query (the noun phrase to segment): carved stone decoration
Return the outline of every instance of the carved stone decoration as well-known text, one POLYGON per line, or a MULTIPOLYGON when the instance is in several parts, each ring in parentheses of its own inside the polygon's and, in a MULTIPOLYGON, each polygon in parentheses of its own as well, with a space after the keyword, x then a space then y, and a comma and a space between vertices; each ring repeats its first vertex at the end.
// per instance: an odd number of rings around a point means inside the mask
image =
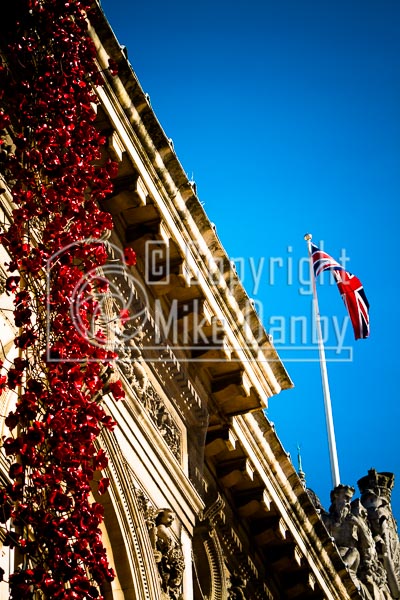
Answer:
POLYGON ((216 498, 214 502, 209 506, 199 515, 201 521, 209 521, 209 523, 213 528, 217 523, 219 518, 221 518, 221 514, 225 506, 225 502, 221 495, 218 493, 216 498))
POLYGON ((322 513, 322 518, 328 531, 336 543, 340 554, 363 597, 367 600, 391 600, 400 598, 400 545, 396 523, 392 514, 390 500, 394 477, 392 473, 378 473, 372 468, 365 477, 358 482, 362 498, 351 501, 355 488, 341 484, 331 491, 331 505, 328 513, 322 513))
POLYGON ((174 512, 169 508, 155 509, 142 490, 135 490, 136 496, 147 526, 159 574, 161 588, 163 593, 162 600, 183 600, 182 591, 182 581, 184 569, 184 557, 180 544, 174 537, 171 532, 171 527, 175 517, 174 512))
POLYGON ((375 543, 378 557, 386 572, 387 576, 387 583, 392 597, 397 599, 400 598, 400 543, 398 535, 396 522, 393 516, 391 506, 391 493, 394 483, 394 474, 386 472, 377 473, 374 469, 368 470, 368 475, 359 480, 358 483, 361 495, 361 502, 367 512, 368 521, 370 526, 375 543))
POLYGON ((123 346, 119 352, 119 364, 122 371, 136 391, 139 400, 146 410, 152 421, 165 441, 175 458, 181 461, 181 433, 178 427, 169 413, 165 404, 149 380, 147 373, 143 365, 143 359, 139 345, 132 338, 128 344, 123 346))
POLYGON ((148 385, 146 392, 142 395, 141 400, 152 420, 167 444, 174 456, 179 460, 181 459, 181 435, 179 430, 161 398, 152 385, 148 385))
POLYGON ((173 511, 169 508, 164 508, 158 511, 155 520, 155 526, 150 533, 153 539, 153 544, 155 557, 159 570, 161 586, 166 598, 173 600, 182 600, 182 580, 184 568, 184 559, 181 547, 175 540, 171 534, 170 529, 175 518, 173 511))
POLYGON ((362 589, 366 598, 370 597, 374 600, 386 600, 391 598, 386 583, 386 572, 379 560, 375 545, 375 543, 368 521, 367 512, 361 503, 360 499, 356 499, 351 504, 352 513, 358 526, 357 530, 358 548, 360 555, 360 564, 357 573, 357 575, 362 585, 362 589))
POLYGON ((244 592, 246 585, 246 580, 240 575, 235 573, 231 575, 230 580, 229 596, 228 597, 229 600, 246 600, 245 592, 244 592))
POLYGON ((355 491, 353 487, 343 485, 339 484, 331 493, 331 504, 328 514, 322 516, 324 522, 330 534, 334 539, 338 547, 341 557, 348 567, 353 576, 355 577, 360 563, 360 555, 357 546, 357 525, 351 512, 351 508, 350 501, 355 491))
POLYGON ((223 524, 223 513, 225 506, 225 502, 219 493, 216 499, 210 504, 199 515, 199 522, 195 530, 193 541, 193 566, 197 585, 194 596, 195 600, 207 598, 209 600, 226 600, 228 597, 228 584, 224 553, 217 532, 218 528, 223 524))
MULTIPOLYGON (((147 526, 149 532, 153 531, 155 527, 155 520, 157 511, 151 503, 147 496, 145 495, 143 491, 139 489, 135 489, 135 494, 137 498, 140 509, 142 513, 147 526)), ((153 548, 155 543, 152 543, 153 548)))

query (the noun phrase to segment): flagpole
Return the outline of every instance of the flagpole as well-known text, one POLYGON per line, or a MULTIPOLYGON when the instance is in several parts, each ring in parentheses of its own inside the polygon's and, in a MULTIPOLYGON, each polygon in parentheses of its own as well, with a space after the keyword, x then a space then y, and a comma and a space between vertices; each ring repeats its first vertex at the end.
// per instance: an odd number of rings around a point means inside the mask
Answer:
POLYGON ((312 253, 311 244, 312 234, 308 233, 304 237, 307 243, 309 256, 313 295, 313 302, 318 344, 320 363, 326 421, 328 437, 331 471, 333 488, 337 487, 340 483, 340 479, 338 461, 333 421, 331 401, 328 378, 325 353, 322 335, 321 324, 317 295, 316 284, 312 259, 312 253))

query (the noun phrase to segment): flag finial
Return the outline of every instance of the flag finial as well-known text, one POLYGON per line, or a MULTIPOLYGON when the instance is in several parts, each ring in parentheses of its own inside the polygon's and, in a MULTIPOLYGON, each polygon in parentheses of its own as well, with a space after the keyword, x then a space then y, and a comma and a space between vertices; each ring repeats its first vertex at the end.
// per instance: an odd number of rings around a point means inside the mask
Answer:
POLYGON ((312 235, 311 233, 307 233, 304 235, 304 239, 307 241, 310 241, 312 239, 312 235))
POLYGON ((298 443, 297 445, 297 449, 298 467, 298 474, 301 481, 304 486, 305 487, 306 487, 306 483, 305 474, 302 467, 302 461, 300 449, 300 445, 298 443))

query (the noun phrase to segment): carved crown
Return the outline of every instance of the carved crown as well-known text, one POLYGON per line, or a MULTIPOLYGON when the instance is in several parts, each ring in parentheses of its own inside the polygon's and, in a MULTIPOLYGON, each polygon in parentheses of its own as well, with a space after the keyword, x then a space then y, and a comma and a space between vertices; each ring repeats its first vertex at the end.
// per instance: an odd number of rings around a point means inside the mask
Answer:
POLYGON ((337 498, 346 498, 351 499, 353 495, 355 490, 354 487, 341 484, 340 484, 331 491, 330 496, 332 504, 337 498))
POLYGON ((361 496, 372 493, 378 496, 382 496, 386 498, 390 501, 391 493, 394 483, 394 474, 389 472, 378 472, 374 469, 370 469, 367 475, 357 481, 361 496))

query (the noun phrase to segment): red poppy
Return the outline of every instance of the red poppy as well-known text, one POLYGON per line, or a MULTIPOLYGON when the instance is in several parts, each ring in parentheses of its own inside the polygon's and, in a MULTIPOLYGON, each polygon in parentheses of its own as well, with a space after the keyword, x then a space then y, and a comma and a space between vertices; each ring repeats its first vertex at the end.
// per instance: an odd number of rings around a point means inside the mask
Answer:
POLYGON ((131 248, 128 247, 124 249, 124 258, 125 262, 128 266, 132 266, 136 264, 136 255, 135 251, 131 248))
POLYGON ((122 309, 119 314, 121 322, 124 325, 130 318, 130 313, 128 309, 122 309))
POLYGON ((10 292, 14 292, 18 287, 19 286, 20 278, 19 276, 11 276, 7 278, 5 286, 5 289, 10 292))
POLYGON ((109 388, 115 399, 118 400, 125 397, 125 392, 122 387, 122 384, 120 380, 110 383, 109 388))
MULTIPOLYGON (((116 424, 102 408, 102 392, 111 391, 115 399, 124 397, 121 381, 108 385, 102 375, 110 360, 115 360, 116 354, 94 344, 76 329, 77 317, 87 330, 96 323, 98 310, 94 283, 73 299, 80 303, 78 312, 71 314, 72 299, 78 285, 90 269, 107 261, 107 255, 100 239, 107 230, 113 228, 112 216, 99 209, 98 202, 112 193, 112 178, 118 174, 118 163, 108 160, 99 167, 105 137, 96 130, 93 104, 97 101, 93 88, 103 82, 95 61, 96 49, 87 34, 86 11, 90 11, 91 0, 58 4, 52 0, 31 0, 14 12, 15 26, 8 28, 2 48, 7 69, 0 66, 0 96, 13 97, 12 116, 0 111, 0 129, 7 128, 12 121, 15 150, 6 158, 5 171, 14 183, 11 190, 15 207, 12 221, 1 238, 11 258, 7 266, 9 273, 24 272, 24 290, 19 289, 19 275, 7 277, 6 291, 14 294, 14 320, 21 330, 14 341, 21 353, 6 375, 0 375, 0 390, 7 384, 12 389, 18 389, 18 402, 5 421, 11 431, 18 427, 18 436, 5 438, 3 446, 6 455, 11 458, 10 476, 14 481, 0 492, 0 519, 5 525, 11 516, 16 523, 28 523, 33 535, 30 540, 9 535, 5 543, 18 546, 32 568, 9 575, 12 597, 23 597, 42 592, 54 600, 80 600, 100 597, 92 582, 111 581, 114 577, 98 532, 104 510, 99 503, 90 504, 90 484, 96 471, 108 466, 104 450, 96 450, 95 441, 103 427, 111 430, 116 424), (34 244, 27 243, 27 223, 41 222, 34 244), (79 240, 96 237, 99 242, 78 245, 79 240), (55 255, 56 259, 49 272, 47 260, 55 255), (46 332, 47 352, 42 348, 46 332), (25 482, 22 476, 25 470, 30 475, 25 482), (24 356, 29 348, 29 362, 24 356), (51 291, 46 298, 47 283, 51 291)), ((99 481, 99 493, 105 493, 110 481, 105 477, 99 481)), ((135 265, 135 253, 127 248, 126 264, 135 265)), ((107 281, 98 282, 97 293, 107 291, 107 281)))
POLYGON ((103 495, 107 490, 110 484, 110 480, 107 478, 103 478, 99 481, 98 488, 98 493, 101 495, 103 495))

